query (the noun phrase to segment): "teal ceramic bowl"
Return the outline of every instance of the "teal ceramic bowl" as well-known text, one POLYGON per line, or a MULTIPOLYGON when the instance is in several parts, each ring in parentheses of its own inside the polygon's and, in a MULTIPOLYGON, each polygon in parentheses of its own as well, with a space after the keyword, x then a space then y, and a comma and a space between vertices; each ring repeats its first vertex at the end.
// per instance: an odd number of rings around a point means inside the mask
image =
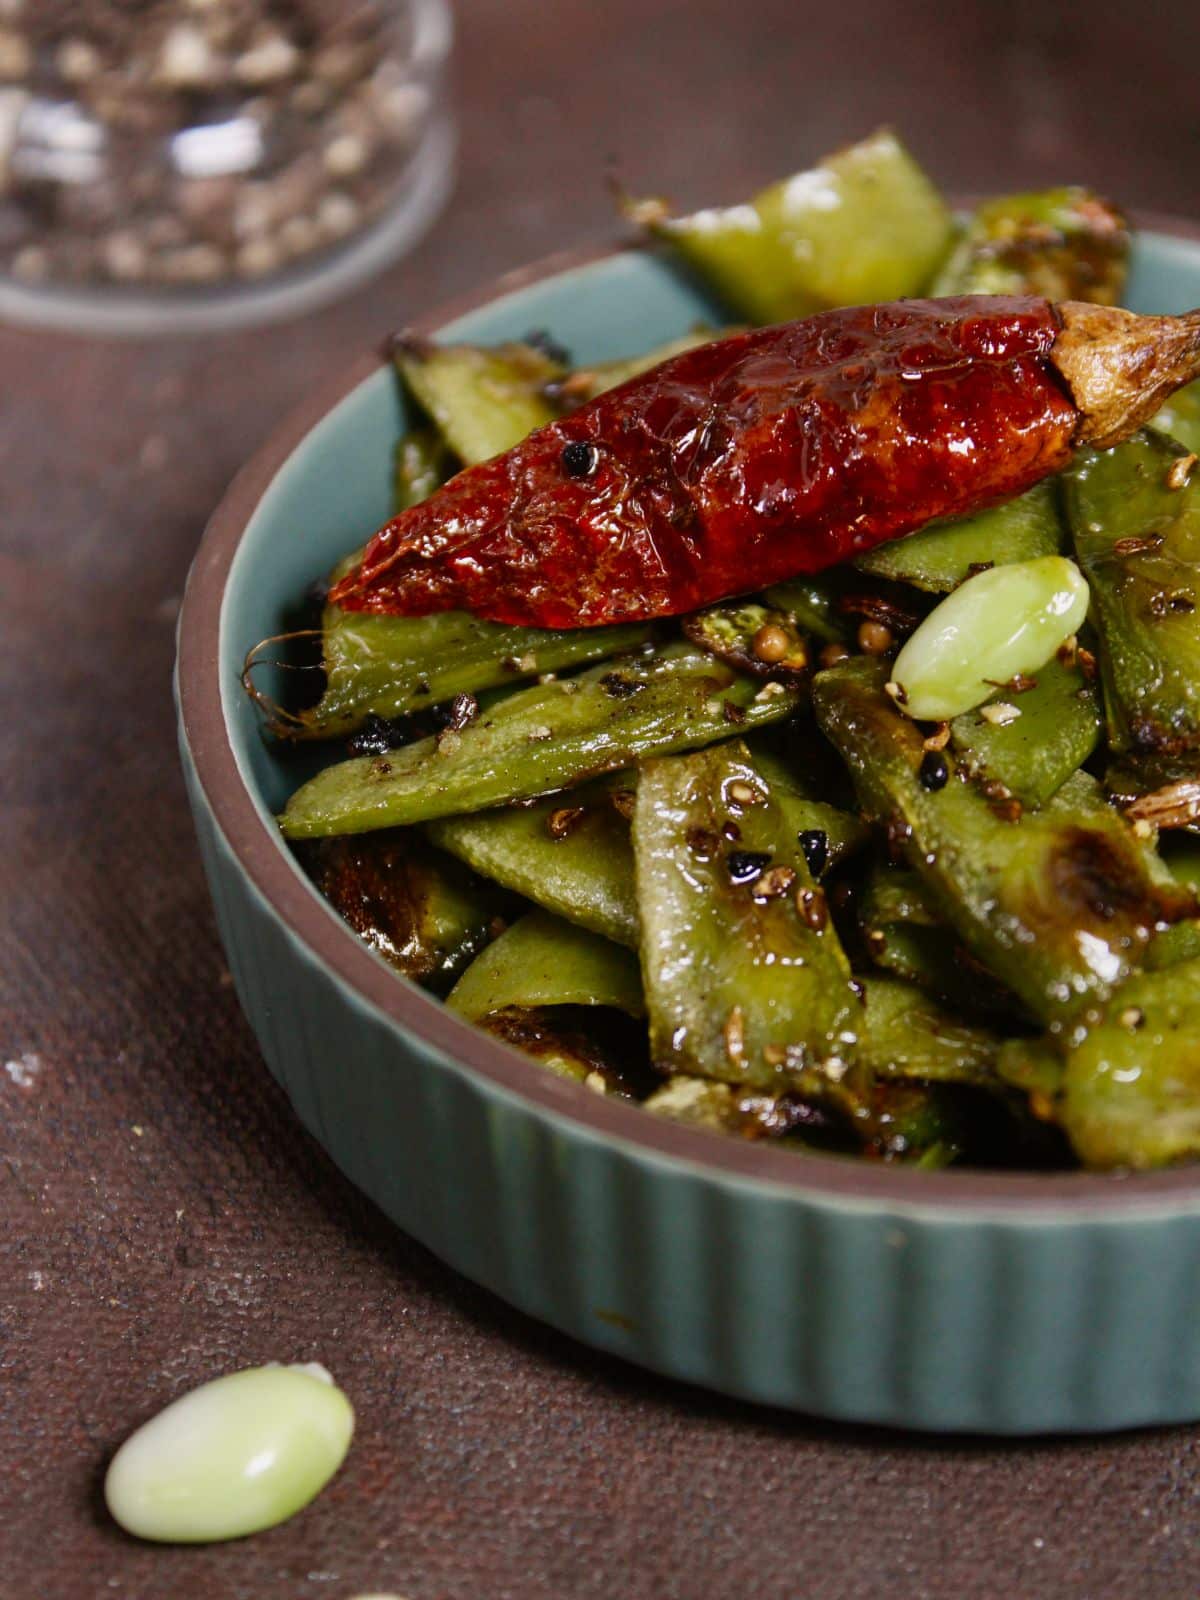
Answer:
MULTIPOLYGON (((1200 1172, 1182 1170, 1146 1176, 1018 1175, 901 1170, 758 1146, 667 1123, 559 1078, 451 1015, 359 943, 298 872, 271 819, 296 782, 295 767, 273 756, 238 680, 246 648, 282 628, 284 613, 312 580, 386 518, 392 446, 408 422, 389 370, 366 359, 291 421, 239 476, 208 527, 190 578, 181 620, 178 683, 183 761, 217 917, 239 995, 267 1060, 302 1120, 342 1168, 399 1225, 460 1271, 535 1317, 647 1367, 731 1394, 835 1417, 932 1429, 1020 1433, 1095 1430, 1200 1418, 1200 1172)), ((555 261, 500 281, 485 299, 422 325, 440 336, 487 342, 546 329, 584 362, 633 353, 680 333, 715 310, 652 253, 629 250, 555 261)), ((1136 247, 1131 300, 1142 310, 1177 311, 1200 304, 1200 245, 1174 232, 1143 232, 1136 247)))

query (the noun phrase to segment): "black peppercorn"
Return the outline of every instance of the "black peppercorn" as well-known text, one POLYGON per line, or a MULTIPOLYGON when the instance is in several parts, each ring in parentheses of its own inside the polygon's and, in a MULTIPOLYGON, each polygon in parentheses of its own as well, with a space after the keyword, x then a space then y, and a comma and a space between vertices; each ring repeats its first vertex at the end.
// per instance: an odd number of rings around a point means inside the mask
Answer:
POLYGON ((826 867, 828 860, 828 833, 822 829, 807 829, 799 831, 798 840, 809 870, 814 878, 819 877, 826 867))
POLYGON ((597 452, 594 446, 584 440, 572 440, 564 446, 561 455, 562 468, 569 477, 576 478, 587 477, 594 470, 597 459, 597 452))
POLYGON ((763 872, 769 864, 771 859, 769 853, 746 851, 731 851, 727 858, 727 866, 731 878, 735 883, 742 884, 755 881, 763 872))
POLYGON ((921 762, 918 773, 921 784, 928 791, 936 791, 944 788, 950 777, 950 768, 945 757, 940 751, 932 750, 925 753, 921 762))

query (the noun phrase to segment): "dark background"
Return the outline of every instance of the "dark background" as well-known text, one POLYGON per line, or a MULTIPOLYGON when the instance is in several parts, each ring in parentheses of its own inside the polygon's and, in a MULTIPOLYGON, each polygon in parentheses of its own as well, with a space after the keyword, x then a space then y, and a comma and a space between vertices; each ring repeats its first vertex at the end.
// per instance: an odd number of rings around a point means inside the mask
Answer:
POLYGON ((423 1600, 746 1600, 1024 1596, 1192 1598, 1200 1590, 1197 1431, 1027 1444, 923 1440, 756 1411, 642 1375, 534 1326, 440 1266, 355 1195, 293 1120, 241 1020, 217 946, 176 765, 169 679, 177 603, 204 520, 238 466, 319 375, 346 363, 393 326, 548 250, 613 235, 604 174, 693 203, 732 198, 890 120, 945 187, 959 192, 1085 180, 1136 206, 1200 218, 1200 14, 1191 6, 846 3, 817 9, 787 0, 466 0, 458 6, 462 173, 449 211, 417 253, 346 303, 301 322, 248 335, 140 345, 0 330, 0 903, 0 1595, 5 1600, 348 1598, 375 1589, 423 1600), (129 1429, 187 1386, 248 1363, 317 1359, 328 1363, 357 1405, 359 1432, 345 1470, 314 1506, 288 1526, 231 1547, 161 1550, 127 1541, 104 1517, 98 1490, 107 1457, 129 1429))

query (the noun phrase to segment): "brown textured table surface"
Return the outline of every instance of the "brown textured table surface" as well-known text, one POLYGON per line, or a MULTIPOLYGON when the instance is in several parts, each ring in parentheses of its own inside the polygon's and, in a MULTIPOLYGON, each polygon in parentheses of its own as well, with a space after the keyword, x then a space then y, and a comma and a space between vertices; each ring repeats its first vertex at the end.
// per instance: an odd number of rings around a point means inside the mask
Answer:
POLYGON ((935 1442, 752 1410, 646 1376, 541 1329, 458 1278, 390 1226, 346 1184, 292 1118, 238 1012, 214 933, 175 761, 169 681, 177 600, 205 517, 238 466, 316 374, 345 361, 405 318, 553 247, 608 235, 605 168, 694 202, 738 193, 888 119, 947 186, 967 191, 1080 178, 1147 208, 1197 215, 1197 12, 1184 6, 864 4, 810 8, 791 0, 465 0, 460 6, 461 179, 447 216, 413 256, 346 303, 297 324, 234 337, 128 346, 18 331, 0 331, 0 687, 0 1599, 261 1600, 385 1591, 419 1600, 718 1600, 873 1597, 1181 1597, 1200 1592, 1200 1433, 1191 1428, 1072 1443, 935 1442), (105 1517, 98 1490, 107 1456, 130 1428, 188 1385, 244 1364, 317 1358, 329 1363, 356 1403, 360 1427, 349 1461, 329 1491, 292 1524, 231 1547, 162 1550, 128 1541, 105 1517))

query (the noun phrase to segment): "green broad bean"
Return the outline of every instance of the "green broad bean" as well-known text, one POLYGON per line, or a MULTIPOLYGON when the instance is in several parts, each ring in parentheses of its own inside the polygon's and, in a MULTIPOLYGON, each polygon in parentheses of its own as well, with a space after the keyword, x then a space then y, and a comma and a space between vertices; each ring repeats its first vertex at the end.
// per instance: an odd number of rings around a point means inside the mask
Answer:
POLYGON ((737 313, 760 325, 790 320, 827 307, 887 301, 920 292, 945 255, 952 238, 952 219, 936 189, 891 132, 884 130, 827 158, 819 167, 770 186, 746 204, 674 218, 663 201, 627 201, 625 213, 675 250, 737 313))
POLYGON ((175 1400, 128 1438, 115 1455, 105 1476, 104 1495, 113 1519, 135 1537, 159 1542, 194 1543, 236 1539, 277 1525, 305 1507, 337 1472, 348 1450, 354 1426, 353 1408, 323 1368, 312 1366, 266 1366, 232 1373, 207 1383, 175 1400))
POLYGON ((1000 1040, 984 1028, 956 1017, 916 985, 892 977, 872 976, 862 980, 865 991, 865 1007, 856 1054, 856 1065, 878 1078, 967 1084, 985 1088, 996 1087, 995 1063, 1000 1040))
POLYGON ((328 767, 294 793, 279 821, 284 835, 293 839, 356 832, 426 821, 545 794, 633 764, 645 756, 696 748, 728 736, 732 720, 745 731, 792 715, 798 703, 798 691, 777 683, 760 684, 693 647, 675 644, 652 653, 591 668, 574 679, 539 684, 512 695, 456 733, 423 740, 381 756, 357 758, 328 767))
POLYGON ((897 703, 908 716, 921 720, 947 720, 969 711, 989 698, 997 687, 1041 669, 1085 620, 1089 601, 1088 585, 1076 565, 1061 556, 1049 556, 979 572, 951 593, 920 624, 897 656, 892 676, 897 703))
POLYGON ((483 1029, 535 1058, 543 1068, 603 1092, 640 1098, 651 1083, 645 1052, 644 1007, 638 963, 634 953, 543 911, 535 911, 518 920, 474 961, 447 1000, 448 1006, 483 1029))

